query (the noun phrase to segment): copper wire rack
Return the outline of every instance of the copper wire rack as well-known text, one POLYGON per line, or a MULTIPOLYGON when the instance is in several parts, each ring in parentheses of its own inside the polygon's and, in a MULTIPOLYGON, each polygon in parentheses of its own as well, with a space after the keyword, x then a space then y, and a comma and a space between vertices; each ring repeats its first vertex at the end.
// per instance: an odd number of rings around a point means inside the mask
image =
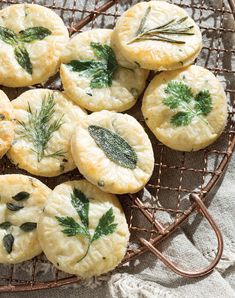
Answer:
MULTIPOLYGON (((204 204, 208 195, 224 173, 235 146, 235 97, 235 70, 232 65, 232 59, 235 55, 234 40, 235 27, 234 22, 235 5, 232 0, 211 1, 203 0, 176 0, 171 2, 185 8, 199 26, 202 32, 204 46, 196 63, 207 68, 215 74, 224 86, 228 101, 228 120, 226 128, 218 141, 206 149, 190 153, 173 151, 158 142, 145 125, 142 116, 138 113, 141 103, 141 97, 136 107, 128 112, 137 118, 147 131, 153 144, 155 155, 155 166, 153 175, 148 184, 142 192, 134 195, 128 195, 121 199, 127 218, 131 235, 130 243, 125 258, 120 266, 145 252, 150 251, 158 257, 175 272, 184 276, 191 277, 201 276, 210 272, 218 262, 221 256, 223 247, 222 237, 216 224, 211 217, 204 204), (209 267, 193 272, 187 272, 179 268, 157 250, 156 246, 175 230, 195 210, 199 211, 202 215, 206 217, 214 230, 218 239, 218 251, 215 259, 209 267)), ((78 32, 95 28, 113 28, 120 14, 134 4, 141 1, 131 0, 54 0, 28 1, 0 0, 0 9, 12 4, 25 2, 39 4, 52 9, 64 19, 71 35, 78 32)), ((35 290, 55 287, 78 282, 78 277, 66 274, 56 269, 42 254, 30 261, 15 265, 0 265, 0 292, 35 290)), ((56 178, 39 178, 51 188, 63 181, 82 178, 78 171, 74 171, 56 178)), ((6 158, 0 161, 0 174, 15 173, 27 173, 14 167, 6 158)), ((22 88, 12 89, 1 87, 12 100, 28 88, 22 88)), ((61 89, 60 79, 56 76, 46 83, 43 87, 57 89, 61 89)), ((42 87, 38 85, 30 88, 42 87)))

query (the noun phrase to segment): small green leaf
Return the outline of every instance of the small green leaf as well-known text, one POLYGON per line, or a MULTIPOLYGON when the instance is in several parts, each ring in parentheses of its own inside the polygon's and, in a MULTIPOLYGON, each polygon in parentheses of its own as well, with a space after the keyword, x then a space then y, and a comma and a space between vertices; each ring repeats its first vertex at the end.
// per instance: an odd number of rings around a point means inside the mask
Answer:
POLYGON ((23 223, 20 227, 20 229, 24 231, 25 232, 29 232, 35 229, 36 229, 37 225, 37 223, 33 222, 27 222, 23 223))
POLYGON ((4 247, 8 254, 10 254, 12 251, 13 246, 14 242, 14 240, 15 240, 13 235, 12 234, 8 234, 4 236, 3 239, 3 243, 4 247))
POLYGON ((28 73, 31 75, 32 75, 32 66, 29 55, 26 48, 22 45, 18 45, 20 46, 16 46, 14 50, 15 57, 20 66, 28 73))
POLYGON ((114 221, 113 208, 111 207, 100 219, 98 224, 95 230, 94 234, 92 238, 91 243, 103 236, 106 235, 112 234, 115 230, 117 226, 116 222, 115 224, 114 221))
POLYGON ((28 192, 21 192, 12 197, 13 199, 17 201, 21 201, 29 199, 30 195, 28 192))
POLYGON ((108 129, 99 126, 93 125, 88 126, 88 130, 91 136, 94 140, 98 147, 100 147, 105 154, 110 160, 119 165, 123 167, 131 169, 135 169, 137 164, 137 155, 133 148, 125 141, 122 137, 108 129))
POLYGON ((31 27, 26 29, 19 32, 19 40, 22 42, 30 43, 30 42, 38 40, 42 40, 48 36, 52 34, 52 32, 48 29, 44 27, 40 27, 41 26, 37 27, 31 27))
POLYGON ((0 39, 6 43, 10 45, 16 45, 18 43, 17 36, 13 31, 7 28, 0 26, 0 39))
POLYGON ((165 91, 166 94, 170 94, 169 95, 163 102, 172 109, 173 108, 175 108, 179 106, 180 102, 184 102, 188 103, 192 101, 193 99, 193 94, 191 88, 185 84, 181 82, 174 81, 170 81, 164 91, 165 91))
POLYGON ((9 209, 11 211, 17 211, 25 207, 23 206, 18 205, 11 203, 7 203, 6 205, 8 210, 9 209))
POLYGON ((0 223, 0 228, 3 229, 7 229, 11 226, 13 225, 9 222, 8 221, 0 223))
POLYGON ((196 95, 195 99, 196 101, 195 108, 198 113, 199 114, 203 114, 201 115, 207 116, 212 110, 212 101, 211 96, 209 92, 209 90, 202 90, 196 95))
POLYGON ((173 117, 172 115, 170 122, 174 125, 178 127, 181 126, 186 126, 191 123, 193 115, 189 112, 180 112, 176 113, 173 117))
POLYGON ((85 227, 83 227, 79 224, 71 217, 58 217, 56 216, 57 221, 58 221, 60 226, 63 227, 62 232, 69 237, 74 236, 84 236, 89 238, 90 237, 89 232, 85 227))
POLYGON ((89 215, 88 217, 89 211, 89 201, 85 194, 81 191, 80 190, 75 188, 73 191, 73 193, 71 196, 71 202, 73 206, 76 210, 78 214, 80 217, 81 221, 86 228, 88 228, 89 224, 89 215))

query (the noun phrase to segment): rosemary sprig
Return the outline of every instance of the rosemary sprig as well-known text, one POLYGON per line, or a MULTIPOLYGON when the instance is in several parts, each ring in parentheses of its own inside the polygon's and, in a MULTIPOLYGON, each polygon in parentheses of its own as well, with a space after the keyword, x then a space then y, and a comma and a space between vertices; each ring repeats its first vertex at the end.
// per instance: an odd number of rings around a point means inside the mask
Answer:
POLYGON ((33 145, 34 149, 32 149, 37 155, 37 161, 40 162, 43 158, 54 157, 52 158, 64 157, 65 153, 63 150, 59 150, 50 154, 46 155, 46 150, 49 142, 52 137, 54 132, 58 131, 63 123, 62 121, 63 115, 59 118, 52 121, 53 116, 55 112, 55 103, 53 95, 49 94, 48 96, 43 99, 40 111, 33 112, 28 102, 28 122, 18 121, 20 128, 18 132, 22 137, 28 139, 33 145))
POLYGON ((187 26, 182 24, 189 18, 187 16, 180 19, 175 19, 175 18, 162 25, 149 29, 145 29, 146 22, 149 14, 151 10, 151 7, 148 7, 142 19, 141 20, 140 25, 136 32, 136 36, 127 43, 128 44, 135 42, 147 40, 162 41, 173 43, 184 44, 185 42, 186 41, 179 40, 172 38, 167 37, 164 35, 194 35, 194 33, 192 32, 187 32, 194 27, 193 26, 187 26))

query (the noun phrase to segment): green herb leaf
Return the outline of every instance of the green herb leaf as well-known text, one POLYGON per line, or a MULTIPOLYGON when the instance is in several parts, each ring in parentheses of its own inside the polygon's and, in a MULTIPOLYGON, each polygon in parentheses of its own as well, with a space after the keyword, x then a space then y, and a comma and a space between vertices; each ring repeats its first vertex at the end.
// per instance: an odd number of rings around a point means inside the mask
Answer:
POLYGON ((91 88, 101 88, 111 86, 114 74, 118 66, 117 62, 116 57, 112 48, 105 44, 105 45, 98 43, 91 42, 90 46, 95 54, 100 59, 99 61, 93 60, 74 60, 70 61, 67 65, 71 67, 72 71, 79 72, 83 75, 91 78, 90 85, 91 88))
POLYGON ((12 251, 13 246, 14 242, 14 236, 12 234, 8 234, 4 236, 3 239, 3 245, 8 254, 10 254, 12 251))
POLYGON ((54 132, 58 131, 63 123, 62 120, 63 116, 60 118, 52 121, 53 116, 55 112, 55 103, 53 95, 50 94, 42 100, 42 104, 40 110, 33 112, 29 104, 28 109, 28 122, 23 122, 17 121, 21 128, 17 131, 22 137, 27 139, 28 141, 32 142, 34 149, 33 151, 37 154, 37 159, 39 163, 43 158, 50 157, 56 158, 60 157, 64 157, 65 153, 63 150, 59 150, 51 154, 46 155, 46 151, 48 143, 53 136, 54 132))
POLYGON ((93 242, 101 237, 105 235, 112 234, 115 230, 118 224, 114 223, 114 218, 112 206, 100 219, 98 225, 95 230, 95 232, 92 238, 91 242, 93 242))
POLYGON ((7 203, 6 205, 8 210, 9 209, 11 211, 17 211, 25 207, 23 206, 18 205, 11 203, 7 203))
POLYGON ((79 224, 71 217, 60 217, 56 216, 57 221, 58 221, 60 226, 63 227, 62 232, 68 236, 68 237, 77 236, 81 236, 90 237, 89 232, 86 228, 83 227, 79 224))
POLYGON ((33 222, 27 222, 23 223, 20 227, 20 229, 24 231, 25 232, 29 232, 35 229, 36 229, 37 225, 37 223, 33 222))
POLYGON ((199 92, 195 97, 193 94, 191 88, 184 83, 175 81, 170 81, 165 89, 165 92, 168 96, 161 101, 171 109, 181 109, 176 114, 171 117, 170 122, 177 127, 181 126, 185 126, 189 125, 194 117, 200 117, 198 118, 207 124, 209 123, 200 116, 207 116, 211 112, 212 108, 212 103, 211 96, 208 90, 203 90, 199 92))
POLYGON ((89 201, 85 194, 78 189, 75 188, 72 195, 71 196, 71 202, 73 206, 76 210, 81 220, 81 221, 86 228, 88 228, 89 224, 89 215, 88 217, 89 209, 89 201))
POLYGON ((194 27, 195 26, 190 26, 182 25, 188 18, 189 17, 184 17, 180 19, 172 19, 166 23, 162 25, 148 29, 144 30, 145 25, 149 14, 151 9, 148 7, 142 19, 141 20, 139 28, 137 29, 136 36, 127 43, 129 44, 140 41, 149 40, 162 41, 172 43, 184 44, 186 42, 184 41, 172 38, 166 37, 166 35, 194 35, 193 31, 192 33, 188 31, 194 27))
POLYGON ((53 34, 52 33, 50 30, 44 27, 40 27, 41 26, 37 27, 31 27, 26 29, 19 32, 19 40, 22 42, 30 43, 30 42, 38 40, 42 40, 49 35, 53 34))
POLYGON ((14 52, 15 57, 18 63, 25 71, 31 75, 32 75, 32 66, 29 55, 26 49, 23 45, 19 45, 15 47, 14 52))
POLYGON ((133 148, 121 137, 117 134, 108 129, 99 126, 93 125, 88 126, 88 130, 91 136, 94 140, 98 147, 100 147, 108 158, 115 163, 123 167, 131 169, 135 169, 137 164, 137 155, 133 148))
POLYGON ((30 195, 28 192, 21 192, 12 197, 13 199, 17 201, 21 201, 29 199, 30 195))
POLYGON ((11 30, 7 28, 0 26, 0 39, 6 43, 10 45, 16 45, 18 41, 17 40, 17 35, 11 30))
POLYGON ((3 221, 0 225, 1 230, 2 229, 6 229, 5 230, 9 228, 9 227, 13 225, 8 221, 4 222, 3 221))
POLYGON ((202 90, 196 95, 195 99, 196 101, 195 108, 198 113, 199 114, 203 114, 201 115, 207 116, 212 110, 212 101, 211 96, 208 90, 202 90))
POLYGON ((181 126, 186 126, 190 124, 192 120, 193 115, 189 112, 179 112, 177 113, 173 116, 172 117, 170 121, 172 124, 178 127, 181 126))

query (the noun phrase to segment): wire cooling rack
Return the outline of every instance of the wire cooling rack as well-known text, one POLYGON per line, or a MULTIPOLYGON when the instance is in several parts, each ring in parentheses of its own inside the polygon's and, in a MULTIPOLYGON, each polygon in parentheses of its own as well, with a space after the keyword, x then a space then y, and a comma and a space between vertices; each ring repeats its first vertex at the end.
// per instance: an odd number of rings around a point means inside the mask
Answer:
MULTIPOLYGON (((129 195, 121 199, 125 210, 131 234, 130 245, 121 266, 135 257, 147 251, 151 251, 173 270, 182 275, 191 277, 203 275, 211 271, 221 257, 223 243, 218 228, 208 213, 203 203, 208 194, 224 172, 235 146, 235 103, 234 99, 235 89, 235 71, 232 65, 235 50, 233 46, 235 29, 234 22, 234 2, 230 0, 225 1, 220 0, 212 1, 200 0, 179 1, 169 1, 186 9, 200 27, 202 32, 204 45, 201 54, 197 60, 197 64, 205 67, 213 72, 223 84, 227 95, 229 113, 227 127, 218 141, 208 148, 192 153, 184 153, 171 150, 158 142, 145 125, 142 116, 138 113, 141 103, 141 99, 135 108, 130 111, 143 125, 151 138, 155 154, 155 166, 153 175, 145 189, 136 195, 129 195), (184 272, 168 260, 155 248, 158 243, 163 240, 197 208, 207 219, 216 233, 218 240, 218 252, 216 258, 209 267, 198 272, 184 272)), ((63 18, 71 34, 77 32, 94 28, 112 28, 120 14, 138 1, 118 0, 64 0, 28 1, 0 0, 0 9, 12 4, 26 2, 40 4, 52 9, 63 18)), ((66 274, 58 270, 46 260, 43 254, 31 260, 17 265, 0 265, 0 292, 34 290, 55 287, 80 281, 77 277, 66 274)), ((71 179, 76 179, 81 177, 77 170, 59 177, 44 179, 40 178, 43 182, 52 187, 61 182, 71 179)), ((15 173, 26 173, 12 166, 6 158, 0 161, 0 174, 15 173)), ((20 88, 12 89, 1 88, 13 99, 28 88, 20 88)), ((62 89, 58 77, 54 77, 43 87, 55 89, 62 89)))

